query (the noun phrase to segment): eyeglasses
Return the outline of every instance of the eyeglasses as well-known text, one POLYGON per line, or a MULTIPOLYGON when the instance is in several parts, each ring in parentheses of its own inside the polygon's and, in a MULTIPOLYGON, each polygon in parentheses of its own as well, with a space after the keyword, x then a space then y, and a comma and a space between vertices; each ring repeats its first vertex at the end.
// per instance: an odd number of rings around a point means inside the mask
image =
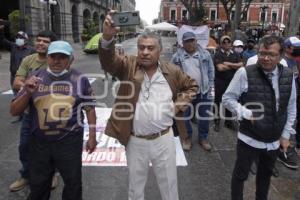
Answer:
POLYGON ((269 52, 259 52, 257 53, 258 57, 262 58, 266 58, 267 57, 271 59, 274 59, 278 56, 280 55, 275 53, 269 52))

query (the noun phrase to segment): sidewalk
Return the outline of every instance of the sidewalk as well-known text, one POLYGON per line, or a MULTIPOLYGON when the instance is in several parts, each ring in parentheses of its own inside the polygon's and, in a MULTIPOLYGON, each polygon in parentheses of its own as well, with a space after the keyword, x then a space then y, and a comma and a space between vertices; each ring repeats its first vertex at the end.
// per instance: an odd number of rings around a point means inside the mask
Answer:
POLYGON ((0 93, 2 92, 10 89, 10 74, 9 70, 10 62, 10 51, 0 50, 0 56, 1 54, 0 63, 0 93))

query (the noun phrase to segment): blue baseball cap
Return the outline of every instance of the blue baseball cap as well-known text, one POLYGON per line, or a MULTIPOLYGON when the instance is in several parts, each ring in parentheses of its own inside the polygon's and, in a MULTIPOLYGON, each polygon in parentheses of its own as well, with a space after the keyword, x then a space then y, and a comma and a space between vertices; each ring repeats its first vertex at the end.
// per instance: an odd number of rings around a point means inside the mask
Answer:
POLYGON ((192 39, 196 39, 196 35, 192 32, 185 32, 182 37, 183 42, 184 41, 192 39))
POLYGON ((67 42, 65 41, 53 41, 55 42, 51 42, 48 48, 48 50, 47 55, 56 53, 60 53, 70 56, 73 54, 73 50, 72 46, 67 42))

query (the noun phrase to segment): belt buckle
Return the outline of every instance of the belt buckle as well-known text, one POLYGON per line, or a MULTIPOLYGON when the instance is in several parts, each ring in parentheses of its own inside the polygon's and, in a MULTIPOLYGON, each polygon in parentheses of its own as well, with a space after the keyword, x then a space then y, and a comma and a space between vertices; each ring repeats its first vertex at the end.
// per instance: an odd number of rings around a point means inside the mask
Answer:
POLYGON ((146 139, 150 140, 153 140, 161 136, 160 133, 155 133, 151 135, 148 135, 150 136, 146 139))

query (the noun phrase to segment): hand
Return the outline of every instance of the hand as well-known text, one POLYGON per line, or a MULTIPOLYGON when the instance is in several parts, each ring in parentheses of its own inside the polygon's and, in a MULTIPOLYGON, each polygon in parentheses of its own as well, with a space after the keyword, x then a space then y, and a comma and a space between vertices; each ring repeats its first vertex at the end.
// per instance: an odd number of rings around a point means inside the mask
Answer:
POLYGON ((111 10, 107 16, 105 18, 103 25, 103 38, 106 40, 111 40, 117 33, 118 31, 119 33, 120 27, 115 27, 111 15, 116 12, 115 10, 111 10))
POLYGON ((24 89, 31 94, 36 91, 39 85, 39 83, 41 80, 41 78, 40 77, 32 76, 30 78, 26 80, 24 85, 24 89))
POLYGON ((280 140, 280 144, 283 151, 283 152, 287 152, 287 150, 290 144, 289 139, 288 139, 281 137, 280 140))
POLYGON ((231 62, 224 62, 222 63, 228 67, 232 66, 231 65, 231 62))
POLYGON ((89 138, 86 144, 86 152, 87 150, 88 154, 91 154, 95 149, 97 145, 97 141, 96 141, 95 137, 89 137, 89 138))

